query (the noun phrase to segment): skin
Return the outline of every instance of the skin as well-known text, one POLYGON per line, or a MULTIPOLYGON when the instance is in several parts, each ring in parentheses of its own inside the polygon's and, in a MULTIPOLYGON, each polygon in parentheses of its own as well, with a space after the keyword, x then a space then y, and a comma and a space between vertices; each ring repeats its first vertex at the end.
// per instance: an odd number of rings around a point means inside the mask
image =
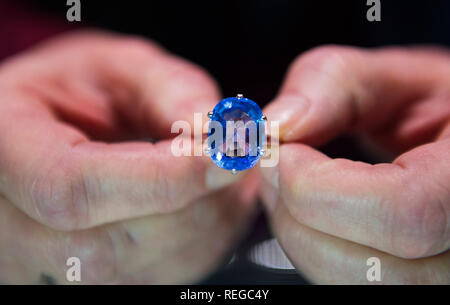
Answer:
POLYGON ((217 168, 208 157, 175 157, 170 150, 171 141, 170 126, 176 120, 193 121, 193 112, 207 113, 221 99, 216 84, 205 70, 169 53, 154 43, 138 38, 98 32, 80 32, 59 37, 2 63, 0 67, 0 203, 0 283, 66 283, 67 259, 73 256, 81 259, 81 278, 83 284, 104 283, 191 283, 202 279, 226 259, 230 249, 245 229, 254 208, 258 180, 251 174, 234 176, 217 168), (154 139, 153 143, 142 139, 154 139))
MULTIPOLYGON (((82 260, 82 283, 192 283, 208 275, 223 259, 249 223, 258 189, 257 172, 234 176, 219 170, 205 157, 175 157, 170 152, 170 125, 177 120, 193 121, 193 112, 207 113, 220 98, 216 83, 202 69, 169 53, 153 43, 136 38, 96 32, 82 32, 60 37, 2 63, 0 72, 0 283, 66 283, 66 258, 76 256, 82 260), (157 140, 152 143, 141 138, 157 140)), ((293 64, 278 96, 264 111, 270 120, 280 120, 280 164, 274 168, 260 168, 262 186, 259 190, 275 234, 293 263, 307 278, 316 283, 366 283, 367 257, 380 257, 383 272, 382 283, 421 283, 444 284, 450 282, 450 184, 450 100, 450 60, 446 51, 426 49, 383 49, 371 51, 331 46, 317 49, 300 56, 293 64), (372 165, 341 159, 331 159, 312 148, 348 131, 362 133, 397 155, 393 163, 372 165)))
POLYGON ((336 46, 326 46, 308 52, 298 57, 291 66, 278 96, 264 111, 268 118, 280 121, 280 163, 276 168, 261 168, 262 180, 261 194, 274 232, 291 261, 311 282, 328 284, 335 283, 366 284, 367 259, 374 256, 380 258, 383 284, 450 284, 450 135, 450 57, 448 51, 428 48, 388 48, 368 50, 336 46), (369 164, 343 159, 332 159, 313 148, 330 140, 343 132, 353 132, 367 137, 397 157, 391 163, 369 164))

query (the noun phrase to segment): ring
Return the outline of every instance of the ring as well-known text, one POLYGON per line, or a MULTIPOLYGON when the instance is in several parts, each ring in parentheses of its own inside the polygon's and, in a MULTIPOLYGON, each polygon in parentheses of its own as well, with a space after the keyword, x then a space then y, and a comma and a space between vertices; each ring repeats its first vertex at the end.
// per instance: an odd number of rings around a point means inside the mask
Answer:
POLYGON ((260 107, 252 100, 245 98, 239 93, 236 97, 229 97, 222 100, 208 114, 209 120, 207 153, 209 154, 215 164, 222 169, 229 170, 234 174, 238 172, 252 168, 264 154, 265 130, 265 123, 267 119, 263 114, 260 107))

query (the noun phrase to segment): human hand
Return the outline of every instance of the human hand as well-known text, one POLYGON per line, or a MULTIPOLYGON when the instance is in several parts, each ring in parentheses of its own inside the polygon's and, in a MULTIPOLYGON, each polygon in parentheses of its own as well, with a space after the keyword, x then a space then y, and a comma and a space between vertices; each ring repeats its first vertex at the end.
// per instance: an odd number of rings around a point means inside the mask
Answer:
POLYGON ((256 184, 249 174, 239 184, 228 186, 240 178, 218 169, 207 157, 174 157, 170 150, 170 127, 174 121, 182 119, 192 123, 194 112, 207 113, 219 99, 217 87, 209 75, 198 67, 168 53, 153 43, 136 38, 96 32, 84 32, 61 37, 4 62, 0 67, 0 174, 0 283, 37 283, 42 276, 51 277, 58 283, 66 283, 66 260, 73 256, 81 258, 81 283, 186 283, 199 280, 219 264, 242 229, 251 210, 256 184), (158 139, 157 143, 130 141, 139 137, 158 139))
POLYGON ((376 256, 381 260, 382 283, 427 283, 450 284, 450 153, 450 55, 444 50, 387 48, 370 51, 346 47, 329 46, 317 49, 300 56, 293 64, 278 96, 264 111, 269 119, 280 121, 280 140, 285 143, 281 145, 279 166, 275 168, 261 168, 263 176, 262 195, 276 236, 292 262, 307 278, 317 283, 366 283, 367 259, 376 256), (346 131, 362 132, 399 156, 391 163, 374 165, 342 159, 332 159, 304 144, 315 145, 322 144, 346 131))

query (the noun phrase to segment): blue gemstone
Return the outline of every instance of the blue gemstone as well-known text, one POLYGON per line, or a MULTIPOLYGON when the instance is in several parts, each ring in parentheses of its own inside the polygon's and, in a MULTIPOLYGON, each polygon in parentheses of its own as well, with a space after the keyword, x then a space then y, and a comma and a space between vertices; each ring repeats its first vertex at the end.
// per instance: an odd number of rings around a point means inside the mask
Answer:
POLYGON ((211 157, 214 163, 221 168, 228 170, 242 171, 251 168, 257 163, 261 156, 261 151, 264 146, 265 133, 263 115, 259 106, 253 101, 249 99, 241 97, 230 97, 222 100, 216 105, 210 118, 208 137, 208 145, 211 157))

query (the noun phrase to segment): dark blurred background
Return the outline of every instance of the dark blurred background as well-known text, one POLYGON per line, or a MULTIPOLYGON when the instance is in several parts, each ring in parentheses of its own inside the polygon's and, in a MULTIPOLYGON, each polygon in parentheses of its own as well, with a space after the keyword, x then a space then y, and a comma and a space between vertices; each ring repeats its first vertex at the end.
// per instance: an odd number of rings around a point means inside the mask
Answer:
POLYGON ((343 44, 367 47, 387 45, 424 44, 450 45, 450 0, 418 1, 399 0, 393 1, 381 0, 381 22, 370 22, 365 18, 368 7, 365 0, 328 1, 312 0, 273 0, 181 1, 115 1, 109 0, 81 1, 81 22, 69 23, 66 19, 67 6, 65 0, 52 1, 0 0, 0 56, 4 57, 18 51, 47 36, 75 27, 94 26, 121 32, 141 35, 156 40, 171 51, 195 62, 206 68, 217 80, 222 87, 224 96, 232 96, 240 91, 262 104, 267 103, 276 93, 288 65, 301 52, 322 44, 343 44))
MULTIPOLYGON (((81 22, 68 22, 66 18, 67 9, 66 0, 41 2, 28 0, 11 1, 0 0, 0 59, 10 56, 52 35, 81 27, 97 27, 125 33, 137 34, 155 40, 171 51, 204 67, 214 76, 222 88, 224 96, 233 96, 237 93, 243 93, 263 106, 275 96, 290 62, 298 55, 308 49, 325 44, 342 44, 365 47, 374 47, 388 45, 436 44, 444 46, 450 46, 450 0, 419 1, 397 0, 381 0, 381 22, 370 22, 365 18, 368 7, 365 0, 330 1, 296 0, 161 1, 111 1, 101 0, 91 1, 81 0, 81 22)), ((308 283, 287 266, 282 253, 277 251, 275 243, 259 244, 271 236, 264 218, 261 214, 256 220, 253 230, 237 249, 233 261, 211 276, 205 283, 220 284, 263 284, 308 283), (261 259, 271 259, 276 261, 259 264, 272 267, 267 268, 251 262, 261 259)), ((342 157, 376 163, 376 158, 366 150, 351 136, 342 136, 321 149, 330 156, 342 157)))

